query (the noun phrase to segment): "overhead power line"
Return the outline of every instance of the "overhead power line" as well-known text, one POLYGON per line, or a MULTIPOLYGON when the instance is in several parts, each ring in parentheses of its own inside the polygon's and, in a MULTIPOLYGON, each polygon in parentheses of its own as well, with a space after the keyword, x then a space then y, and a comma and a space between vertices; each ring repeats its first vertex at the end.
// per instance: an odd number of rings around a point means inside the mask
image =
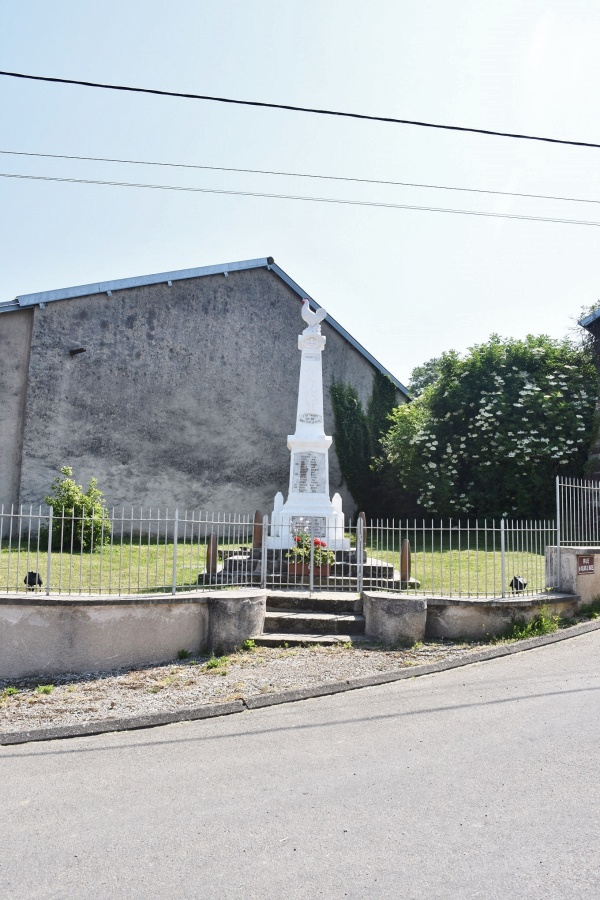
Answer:
POLYGON ((377 122, 415 126, 427 128, 508 138, 590 148, 600 149, 600 144, 589 142, 569 140, 543 136, 509 132, 404 119, 388 116, 379 116, 335 110, 265 102, 183 92, 128 86, 54 77, 34 75, 0 70, 0 76, 43 82, 110 90, 147 94, 160 96, 207 101, 245 106, 340 117, 377 122))
POLYGON ((600 227, 600 222, 589 221, 508 213, 497 213, 485 211, 455 209, 418 205, 319 197, 208 188, 99 180, 93 179, 61 178, 62 177, 0 173, 0 177, 24 180, 122 187, 198 193, 275 199, 349 205, 365 207, 423 211, 483 217, 552 223, 570 225, 600 227))
POLYGON ((420 188, 522 198, 582 203, 600 204, 600 200, 559 196, 452 186, 424 183, 419 183, 317 174, 233 167, 123 159, 47 153, 37 153, 22 151, 0 150, 0 155, 7 155, 40 158, 99 162, 135 165, 227 172, 303 178, 366 184, 420 188))

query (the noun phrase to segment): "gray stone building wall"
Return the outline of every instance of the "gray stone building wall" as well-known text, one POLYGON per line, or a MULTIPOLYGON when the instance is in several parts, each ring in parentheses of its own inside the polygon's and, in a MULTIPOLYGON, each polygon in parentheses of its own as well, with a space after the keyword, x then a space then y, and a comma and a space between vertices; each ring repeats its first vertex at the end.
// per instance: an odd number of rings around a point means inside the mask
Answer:
MULTIPOLYGON (((8 312, 0 316, 0 337, 6 346, 16 348, 20 366, 11 375, 4 360, 2 377, 12 399, 1 401, 8 414, 0 426, 3 454, 1 486, 5 501, 15 500, 20 456, 18 434, 23 433, 19 501, 40 503, 62 465, 72 465, 77 482, 85 484, 94 475, 110 506, 127 506, 197 508, 234 513, 270 511, 276 491, 287 492, 289 465, 286 437, 294 429, 300 357, 295 341, 302 328, 300 296, 266 267, 176 281, 129 288, 56 301, 29 311, 8 312), (31 322, 30 354, 26 322, 31 322)), ((341 334, 326 322, 322 329, 327 338, 324 362, 326 432, 332 433, 333 420, 328 390, 333 378, 354 385, 365 404, 371 391, 375 366, 341 334)), ((333 448, 330 452, 331 491, 341 491, 347 513, 355 506, 343 484, 333 448)))
POLYGON ((23 439, 24 419, 27 389, 29 357, 33 319, 33 310, 23 309, 3 316, 0 322, 0 504, 10 505, 18 502, 23 439))

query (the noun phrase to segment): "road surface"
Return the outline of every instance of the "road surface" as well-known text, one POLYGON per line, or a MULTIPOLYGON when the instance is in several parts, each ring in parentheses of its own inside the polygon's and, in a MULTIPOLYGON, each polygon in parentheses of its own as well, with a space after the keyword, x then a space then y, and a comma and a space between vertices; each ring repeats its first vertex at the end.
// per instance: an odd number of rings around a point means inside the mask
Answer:
POLYGON ((0 748, 0 896, 4 900, 150 898, 384 898, 600 898, 598 838, 600 830, 600 631, 538 649, 407 681, 214 719, 142 731, 0 748))

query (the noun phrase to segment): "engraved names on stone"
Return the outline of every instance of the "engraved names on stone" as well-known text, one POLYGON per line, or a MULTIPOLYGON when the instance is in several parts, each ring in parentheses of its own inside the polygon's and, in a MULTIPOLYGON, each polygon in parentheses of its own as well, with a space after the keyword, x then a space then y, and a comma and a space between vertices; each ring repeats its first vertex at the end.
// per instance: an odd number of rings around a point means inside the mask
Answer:
POLYGON ((316 494, 323 493, 326 489, 326 454, 307 451, 307 452, 294 452, 292 491, 298 493, 309 493, 316 494))
POLYGON ((327 521, 326 517, 321 517, 315 516, 311 517, 301 516, 292 516, 290 520, 290 526, 293 534, 303 533, 307 533, 313 538, 327 538, 327 521))

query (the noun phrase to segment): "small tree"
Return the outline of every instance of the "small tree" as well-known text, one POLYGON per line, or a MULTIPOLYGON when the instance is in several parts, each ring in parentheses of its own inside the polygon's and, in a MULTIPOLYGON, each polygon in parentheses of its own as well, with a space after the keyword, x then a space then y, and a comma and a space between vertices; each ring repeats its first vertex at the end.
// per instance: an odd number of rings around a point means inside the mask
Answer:
POLYGON ((104 498, 101 491, 97 488, 97 480, 92 478, 86 491, 72 479, 72 467, 65 466, 60 469, 61 477, 57 476, 52 483, 52 493, 45 497, 45 501, 53 510, 52 539, 52 549, 87 551, 94 550, 110 540, 111 526, 107 511, 104 507, 104 498))

